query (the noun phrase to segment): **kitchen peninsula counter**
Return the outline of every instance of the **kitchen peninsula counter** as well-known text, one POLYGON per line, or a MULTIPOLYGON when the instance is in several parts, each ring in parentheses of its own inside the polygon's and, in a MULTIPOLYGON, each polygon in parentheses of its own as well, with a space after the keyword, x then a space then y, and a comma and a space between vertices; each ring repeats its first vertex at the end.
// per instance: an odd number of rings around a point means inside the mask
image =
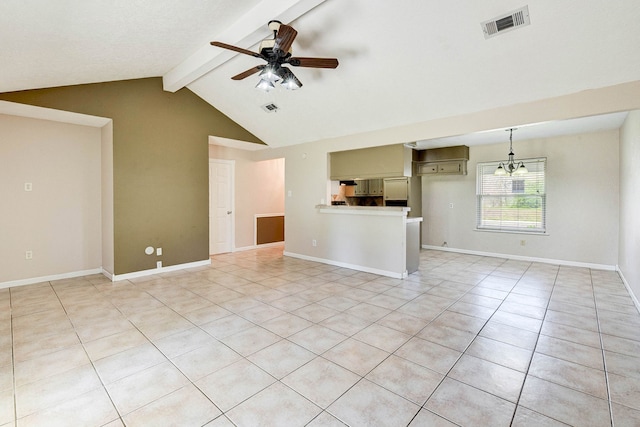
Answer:
POLYGON ((319 234, 314 241, 317 245, 314 249, 317 254, 313 259, 331 264, 396 278, 404 278, 418 268, 420 244, 420 224, 422 217, 409 217, 410 207, 399 207, 327 205, 317 205, 319 234))
POLYGON ((411 209, 410 207, 373 206, 360 206, 338 205, 317 205, 316 208, 322 213, 348 214, 369 215, 407 216, 411 209))

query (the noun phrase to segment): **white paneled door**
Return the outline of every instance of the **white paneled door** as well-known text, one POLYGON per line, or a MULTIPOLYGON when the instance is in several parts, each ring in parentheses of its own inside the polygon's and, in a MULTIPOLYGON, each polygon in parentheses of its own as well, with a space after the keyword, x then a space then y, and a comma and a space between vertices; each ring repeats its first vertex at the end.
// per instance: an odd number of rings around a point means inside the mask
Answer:
POLYGON ((209 216, 210 250, 210 255, 222 253, 231 252, 233 247, 234 235, 233 231, 234 221, 233 207, 234 203, 234 181, 233 183, 235 162, 227 160, 218 160, 210 159, 209 166, 209 196, 210 212, 209 216))

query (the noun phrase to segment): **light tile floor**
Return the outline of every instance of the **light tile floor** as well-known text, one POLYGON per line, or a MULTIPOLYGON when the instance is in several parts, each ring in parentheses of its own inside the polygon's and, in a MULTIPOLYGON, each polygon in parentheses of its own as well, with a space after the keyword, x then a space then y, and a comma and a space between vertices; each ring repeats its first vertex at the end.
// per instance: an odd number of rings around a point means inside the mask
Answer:
POLYGON ((434 251, 421 251, 421 269, 404 281, 286 257, 278 247, 212 257, 212 266, 113 283, 99 275, 0 290, 0 426, 189 426, 272 425, 295 426, 448 426, 455 425, 484 426, 640 426, 640 317, 617 273, 434 251))

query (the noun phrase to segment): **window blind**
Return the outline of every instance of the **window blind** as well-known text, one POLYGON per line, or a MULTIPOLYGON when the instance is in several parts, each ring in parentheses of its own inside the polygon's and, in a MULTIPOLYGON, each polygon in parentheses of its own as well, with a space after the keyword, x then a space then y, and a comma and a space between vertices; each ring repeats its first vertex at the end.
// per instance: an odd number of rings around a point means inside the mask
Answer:
POLYGON ((546 232, 546 185, 545 181, 546 169, 546 157, 522 160, 529 172, 519 175, 496 176, 494 174, 499 162, 478 163, 477 168, 477 209, 476 216, 478 229, 489 230, 540 233, 546 232))

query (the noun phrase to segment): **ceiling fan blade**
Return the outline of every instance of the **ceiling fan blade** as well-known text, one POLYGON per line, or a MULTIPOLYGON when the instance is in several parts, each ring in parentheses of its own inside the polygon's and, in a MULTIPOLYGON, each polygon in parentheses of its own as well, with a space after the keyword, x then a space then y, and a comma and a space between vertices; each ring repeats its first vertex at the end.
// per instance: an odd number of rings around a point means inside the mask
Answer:
POLYGON ((254 67, 236 75, 231 78, 233 80, 241 80, 258 72, 265 68, 265 65, 260 65, 255 67, 254 67))
POLYGON ((323 58, 301 57, 291 57, 287 62, 293 66, 307 67, 318 68, 330 68, 335 69, 340 64, 336 58, 323 58))
POLYGON ((282 24, 280 27, 276 36, 274 45, 273 50, 278 51, 280 56, 285 56, 288 51, 289 51, 294 40, 297 35, 297 32, 292 26, 282 24))
POLYGON ((246 49, 241 48, 231 45, 215 41, 213 41, 209 43, 211 44, 211 45, 219 47, 248 55, 255 57, 266 59, 260 54, 246 49))

